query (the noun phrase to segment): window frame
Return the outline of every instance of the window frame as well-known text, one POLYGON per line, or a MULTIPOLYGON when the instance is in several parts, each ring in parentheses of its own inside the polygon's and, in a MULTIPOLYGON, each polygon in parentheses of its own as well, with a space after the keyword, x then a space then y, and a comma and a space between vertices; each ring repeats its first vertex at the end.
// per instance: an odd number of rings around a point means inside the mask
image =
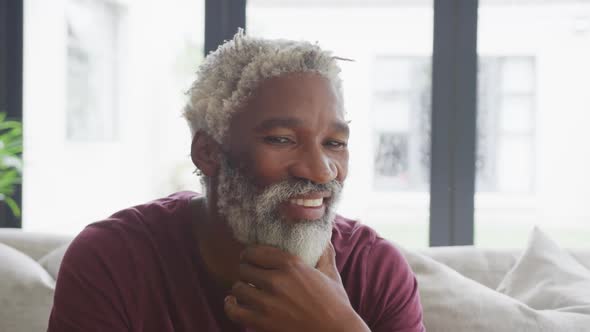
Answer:
MULTIPOLYGON (((6 112, 8 119, 22 122, 23 118, 22 108, 23 104, 23 7, 24 9, 23 1, 5 0, 0 0, 0 111, 6 112)), ((0 228, 22 228, 21 218, 13 215, 8 208, 1 208, 5 206, 0 206, 0 228)), ((22 206, 22 185, 16 185, 14 199, 19 206, 22 206)))
POLYGON ((430 213, 430 246, 474 245, 474 214, 477 96, 477 22, 478 0, 470 1, 454 0, 450 1, 434 0, 434 21, 432 89, 432 117, 430 213))

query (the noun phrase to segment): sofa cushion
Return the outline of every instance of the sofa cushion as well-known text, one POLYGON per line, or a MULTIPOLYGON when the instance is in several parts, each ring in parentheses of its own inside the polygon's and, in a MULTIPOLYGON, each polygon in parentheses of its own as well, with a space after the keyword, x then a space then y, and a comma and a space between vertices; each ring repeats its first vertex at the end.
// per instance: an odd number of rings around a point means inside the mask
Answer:
POLYGON ((38 260, 49 252, 71 241, 72 237, 65 235, 50 234, 33 232, 22 231, 21 229, 0 229, 0 242, 14 248, 19 251, 29 256, 35 260, 38 260))
POLYGON ((60 265, 64 255, 70 244, 68 243, 50 252, 44 256, 38 261, 41 266, 56 280, 58 274, 60 265))
POLYGON ((55 285, 54 279, 48 274, 46 270, 29 256, 9 246, 0 243, 0 274, 2 278, 0 282, 0 327, 1 331, 19 332, 46 331, 50 311, 53 301, 53 293, 55 285))
POLYGON ((575 249, 573 250, 568 250, 568 254, 569 252, 576 260, 579 263, 585 267, 589 270, 590 270, 590 250, 586 249, 575 249))
POLYGON ((561 248, 539 229, 535 227, 530 236, 528 246, 516 264, 507 274, 498 287, 499 291, 524 303, 533 308, 540 310, 557 310, 587 314, 590 321, 590 270, 583 266, 566 251, 561 248))
POLYGON ((590 324, 590 316, 575 313, 546 310, 536 310, 527 305, 467 278, 447 266, 419 253, 403 250, 405 256, 417 276, 421 300, 424 312, 424 321, 427 331, 432 332, 469 331, 488 332, 519 331, 523 332, 552 331, 584 331, 590 324))
POLYGON ((480 283, 492 289, 496 289, 499 284, 509 270, 516 262, 521 250, 509 249, 484 249, 471 246, 454 246, 450 247, 434 247, 420 250, 420 252, 439 262, 448 266, 455 270, 464 276, 480 283))

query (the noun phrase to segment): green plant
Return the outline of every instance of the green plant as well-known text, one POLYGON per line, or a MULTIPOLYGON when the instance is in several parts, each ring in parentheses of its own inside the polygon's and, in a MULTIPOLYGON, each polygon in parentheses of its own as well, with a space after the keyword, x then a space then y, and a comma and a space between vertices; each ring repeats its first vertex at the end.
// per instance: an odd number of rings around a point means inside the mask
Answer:
POLYGON ((5 203, 16 217, 20 216, 20 209, 13 197, 17 185, 21 183, 22 179, 22 160, 21 156, 22 150, 22 124, 17 121, 6 120, 6 113, 0 113, 0 205, 5 203))

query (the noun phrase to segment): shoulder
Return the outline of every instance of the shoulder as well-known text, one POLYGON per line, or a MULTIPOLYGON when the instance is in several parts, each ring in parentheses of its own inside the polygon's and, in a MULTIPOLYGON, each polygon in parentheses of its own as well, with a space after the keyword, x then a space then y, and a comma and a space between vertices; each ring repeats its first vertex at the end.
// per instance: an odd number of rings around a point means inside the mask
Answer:
POLYGON ((389 331, 404 327, 411 331, 421 331, 422 310, 417 289, 417 283, 414 273, 399 248, 389 241, 380 237, 376 231, 369 227, 358 222, 338 217, 335 223, 332 240, 336 251, 336 260, 346 289, 352 304, 374 331, 389 331))
POLYGON ((345 218, 339 215, 337 215, 334 221, 334 224, 332 236, 332 243, 334 244, 337 254, 340 253, 342 255, 348 254, 352 250, 363 249, 374 244, 379 235, 371 228, 362 224, 358 221, 345 218))
POLYGON ((62 264, 65 268, 72 267, 78 269, 92 265, 105 267, 128 266, 132 256, 141 257, 146 248, 154 247, 154 244, 181 240, 177 237, 184 235, 184 224, 189 217, 188 201, 197 194, 189 192, 180 192, 166 197, 119 211, 104 220, 90 224, 76 236, 68 248, 63 258, 62 264))
POLYGON ((70 313, 77 313, 90 324, 101 318, 89 313, 103 314, 114 320, 118 317, 126 324, 130 324, 129 317, 133 317, 143 304, 136 302, 146 294, 145 290, 159 280, 162 268, 166 264, 173 264, 180 253, 188 252, 186 236, 190 236, 183 223, 190 226, 190 215, 189 202, 194 193, 178 193, 165 198, 119 211, 105 220, 88 225, 70 244, 63 257, 57 279, 54 301, 54 321, 70 313), (181 217, 186 213, 186 218, 181 217))
POLYGON ((176 216, 188 213, 188 208, 190 201, 199 194, 189 191, 175 193, 166 197, 157 199, 143 204, 137 205, 118 211, 105 220, 91 224, 87 227, 125 228, 132 229, 137 226, 151 226, 150 223, 160 222, 170 216, 176 216))
POLYGON ((357 221, 348 219, 338 215, 335 219, 332 237, 332 242, 335 248, 337 257, 339 256, 343 259, 347 260, 354 259, 361 259, 365 263, 373 261, 385 261, 396 265, 405 263, 404 257, 399 249, 387 240, 382 238, 374 229, 357 221))
POLYGON ((183 223, 190 219, 190 209, 189 204, 192 198, 199 195, 195 193, 186 191, 175 193, 169 196, 131 207, 118 211, 106 219, 89 224, 81 233, 78 237, 83 237, 87 241, 96 242, 103 237, 108 237, 115 241, 117 238, 128 239, 131 237, 144 237, 152 235, 160 235, 184 226, 183 223))
POLYGON ((387 240, 378 237, 367 253, 365 273, 365 279, 369 286, 366 293, 368 296, 365 300, 366 315, 371 317, 373 331, 391 331, 394 325, 396 330, 411 331, 424 331, 422 307, 420 302, 417 279, 409 264, 400 250, 387 240))
POLYGON ((400 250, 394 244, 378 235, 376 231, 370 227, 362 224, 360 222, 337 216, 335 220, 332 238, 332 242, 335 248, 337 259, 339 255, 343 264, 347 261, 354 260, 356 265, 362 266, 366 273, 370 273, 370 277, 378 278, 384 272, 408 274, 413 274, 410 269, 409 265, 400 250))

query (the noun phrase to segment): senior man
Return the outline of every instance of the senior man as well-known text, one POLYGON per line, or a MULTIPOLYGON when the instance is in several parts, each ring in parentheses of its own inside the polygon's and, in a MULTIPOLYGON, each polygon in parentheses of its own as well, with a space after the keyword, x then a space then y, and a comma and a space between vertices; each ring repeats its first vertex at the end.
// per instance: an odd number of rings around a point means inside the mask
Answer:
POLYGON ((298 331, 394 331, 415 332, 424 331, 416 278, 398 250, 368 227, 335 214, 335 207, 347 174, 349 129, 344 113, 338 59, 316 45, 306 42, 256 39, 240 33, 206 57, 189 92, 189 100, 184 112, 192 133, 191 158, 202 177, 205 193, 182 192, 116 213, 106 220, 88 225, 70 245, 61 263, 49 325, 50 332, 85 331, 298 331))

